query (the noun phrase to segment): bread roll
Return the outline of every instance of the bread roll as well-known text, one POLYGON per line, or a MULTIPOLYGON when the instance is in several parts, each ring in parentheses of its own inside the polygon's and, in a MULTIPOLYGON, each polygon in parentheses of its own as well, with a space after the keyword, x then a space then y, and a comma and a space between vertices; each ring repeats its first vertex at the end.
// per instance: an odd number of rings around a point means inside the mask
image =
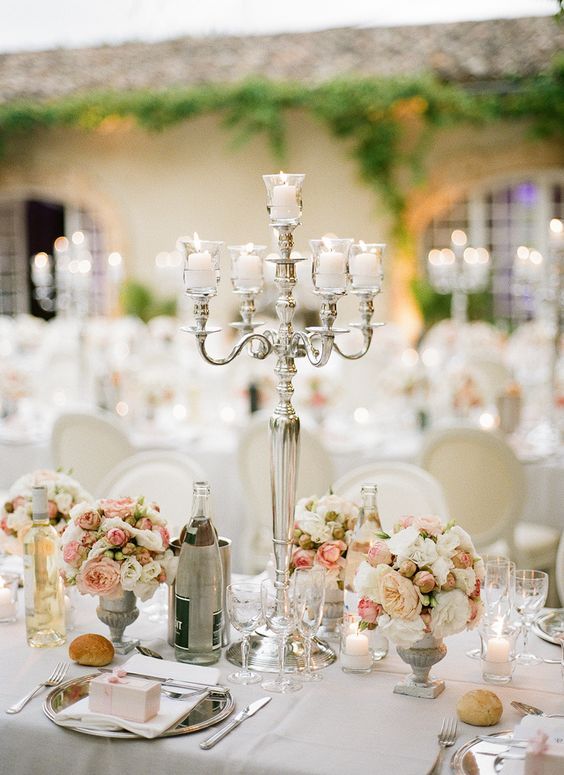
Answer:
POLYGON ((476 689, 468 692, 461 697, 457 705, 457 712, 460 720, 471 725, 482 726, 489 726, 497 724, 501 718, 503 711, 503 706, 498 696, 492 691, 481 689, 476 689))
POLYGON ((114 648, 111 642, 106 638, 97 634, 84 634, 74 639, 69 645, 69 657, 78 664, 98 667, 107 665, 113 660, 114 654, 114 648))

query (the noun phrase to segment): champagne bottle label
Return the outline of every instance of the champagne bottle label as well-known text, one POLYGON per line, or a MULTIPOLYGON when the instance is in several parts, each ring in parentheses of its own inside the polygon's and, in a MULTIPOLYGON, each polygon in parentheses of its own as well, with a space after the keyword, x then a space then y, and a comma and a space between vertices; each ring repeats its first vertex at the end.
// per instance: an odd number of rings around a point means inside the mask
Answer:
POLYGON ((189 650, 189 630, 190 608, 190 599, 176 594, 175 599, 175 646, 180 649, 185 650, 189 650))
POLYGON ((212 649, 215 650, 221 648, 221 639, 223 618, 223 614, 222 609, 213 613, 213 621, 212 644, 212 649))

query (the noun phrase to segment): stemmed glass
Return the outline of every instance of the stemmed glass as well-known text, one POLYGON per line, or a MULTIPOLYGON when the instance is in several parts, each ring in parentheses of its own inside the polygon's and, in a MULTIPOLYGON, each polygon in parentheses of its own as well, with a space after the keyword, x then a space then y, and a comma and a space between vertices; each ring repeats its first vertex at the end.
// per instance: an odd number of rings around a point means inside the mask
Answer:
POLYGON ((294 571, 293 579, 294 605, 296 610, 297 630, 304 639, 305 651, 305 669, 300 675, 301 680, 305 682, 311 682, 323 680, 321 674, 312 670, 311 660, 312 640, 321 624, 325 595, 325 578, 326 574, 324 568, 299 568, 294 571))
POLYGON ((288 636, 296 629, 296 611, 292 597, 291 590, 277 587, 269 578, 262 582, 261 589, 263 612, 267 625, 278 637, 279 672, 276 678, 269 680, 263 680, 262 687, 267 691, 281 693, 289 693, 301 690, 302 684, 284 673, 286 643, 288 636))
MULTIPOLYGON (((484 605, 485 619, 503 619, 508 617, 513 604, 515 563, 503 556, 491 556, 485 558, 485 566, 484 579, 481 589, 481 595, 484 605)), ((467 656, 473 659, 480 659, 482 651, 478 648, 466 652, 467 656)))
POLYGON ((263 621, 263 615, 260 585, 252 583, 237 583, 228 586, 226 590, 226 602, 229 619, 232 626, 242 634, 241 652, 242 656, 242 662, 241 669, 228 675, 228 681, 239 684, 252 684, 260 682, 261 676, 248 669, 249 643, 250 636, 263 621))
POLYGON ((528 651, 528 640, 531 627, 536 615, 543 607, 546 601, 548 590, 549 578, 547 573, 535 570, 516 570, 514 574, 515 582, 515 608, 521 618, 524 633, 523 650, 517 657, 517 663, 530 666, 541 664, 544 660, 528 651))

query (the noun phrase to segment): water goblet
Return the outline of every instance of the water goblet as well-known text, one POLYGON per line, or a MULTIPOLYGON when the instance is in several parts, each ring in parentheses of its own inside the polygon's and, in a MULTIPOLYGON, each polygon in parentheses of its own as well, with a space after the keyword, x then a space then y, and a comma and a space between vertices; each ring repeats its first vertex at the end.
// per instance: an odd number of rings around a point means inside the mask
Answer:
POLYGON ((325 578, 326 574, 324 568, 299 568, 294 571, 293 581, 294 603, 296 610, 297 630, 304 639, 305 655, 305 669, 300 675, 301 680, 305 682, 313 682, 322 680, 321 674, 312 670, 311 659, 312 641, 319 628, 322 619, 325 594, 325 578))
POLYGON ((296 629, 296 613, 290 589, 267 579, 262 582, 261 589, 262 604, 264 617, 269 628, 278 636, 279 672, 275 679, 263 680, 262 686, 266 691, 280 693, 289 693, 301 690, 302 684, 284 673, 286 644, 288 636, 296 629))
POLYGON ((259 584, 241 582, 226 586, 226 602, 229 619, 232 626, 242 634, 241 652, 242 658, 241 669, 228 675, 228 680, 234 683, 247 685, 260 682, 261 676, 248 669, 249 643, 250 636, 263 621, 263 616, 261 594, 261 589, 259 584))
POLYGON ((531 666, 541 664, 544 660, 528 651, 528 640, 532 623, 536 615, 543 607, 547 599, 549 578, 547 573, 535 570, 516 570, 514 574, 515 586, 514 600, 515 608, 521 619, 524 634, 523 651, 517 655, 517 662, 522 665, 531 666))
MULTIPOLYGON (((509 615, 513 602, 515 563, 503 556, 489 556, 484 559, 484 580, 481 586, 481 595, 484 606, 484 619, 504 619, 509 615)), ((481 649, 477 648, 466 651, 466 656, 473 659, 481 659, 481 649)))

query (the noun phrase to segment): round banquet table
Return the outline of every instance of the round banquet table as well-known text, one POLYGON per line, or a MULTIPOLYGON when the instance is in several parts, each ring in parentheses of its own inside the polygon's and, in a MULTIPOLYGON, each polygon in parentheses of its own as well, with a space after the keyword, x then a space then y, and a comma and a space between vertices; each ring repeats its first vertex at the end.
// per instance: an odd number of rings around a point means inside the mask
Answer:
MULTIPOLYGON (((338 662, 323 671, 323 682, 306 685, 294 695, 275 695, 268 705, 209 751, 200 750, 199 743, 212 733, 210 729, 189 735, 151 740, 124 740, 90 736, 56 726, 41 711, 46 689, 18 714, 10 716, 2 711, 50 673, 56 662, 67 658, 67 648, 33 649, 26 646, 21 593, 19 620, 12 624, 0 624, 0 661, 2 665, 0 691, 1 772, 11 775, 29 775, 66 770, 76 775, 120 775, 136 773, 146 775, 166 770, 167 775, 205 775, 214 774, 237 775, 328 775, 346 772, 368 772, 384 775, 425 775, 437 752, 436 737, 444 717, 454 715, 458 698, 468 690, 485 686, 480 677, 480 662, 465 657, 465 651, 478 644, 477 632, 467 632, 447 639, 448 655, 432 672, 446 680, 446 690, 435 701, 393 694, 393 686, 409 670, 391 647, 390 654, 368 675, 355 676, 342 673, 338 662)), ((514 698, 540 707, 549 713, 564 713, 564 687, 558 665, 545 664, 532 668, 517 667, 511 685, 493 688, 503 701, 504 713, 499 725, 485 729, 460 723, 456 744, 444 757, 442 773, 447 774, 452 752, 478 733, 512 729, 520 719, 509 703, 514 698)), ((137 622, 127 629, 127 635, 140 637, 145 644, 173 660, 173 650, 166 644, 165 625, 150 623, 142 612, 137 622)), ((95 599, 80 598, 76 629, 67 639, 86 632, 108 633, 94 615, 95 599)), ((259 685, 245 687, 231 686, 237 710, 266 694, 259 685)), ((560 650, 533 635, 530 642, 535 653, 555 658, 560 650)), ((71 664, 68 677, 84 675, 94 670, 71 664)), ((229 665, 222 657, 220 682, 225 683, 229 665)), ((120 664, 128 657, 115 657, 120 664)))

